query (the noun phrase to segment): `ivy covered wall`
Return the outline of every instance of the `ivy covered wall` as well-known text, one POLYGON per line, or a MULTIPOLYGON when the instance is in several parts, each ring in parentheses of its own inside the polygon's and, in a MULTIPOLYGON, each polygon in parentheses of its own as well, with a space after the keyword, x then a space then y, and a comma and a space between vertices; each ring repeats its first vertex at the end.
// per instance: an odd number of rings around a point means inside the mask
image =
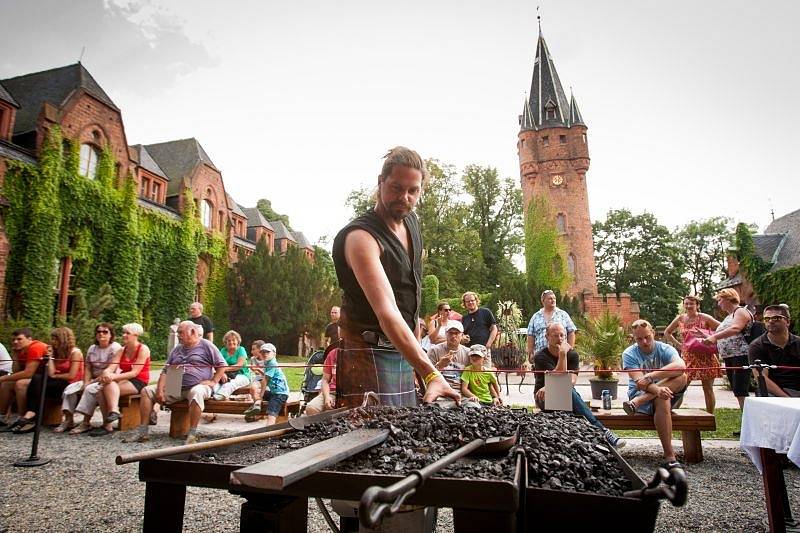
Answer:
MULTIPOLYGON (((793 316, 800 314, 800 265, 771 272, 772 264, 765 261, 756 253, 750 227, 745 224, 738 224, 736 232, 736 242, 740 267, 749 281, 751 282, 760 302, 764 304, 777 303, 785 303, 789 306, 793 316)), ((791 328, 797 331, 797 326, 793 324, 791 328)))
MULTIPOLYGON (((185 317, 187 304, 194 300, 197 261, 202 254, 212 266, 212 278, 224 280, 226 245, 223 235, 205 233, 194 211, 194 202, 188 199, 183 217, 179 220, 138 207, 135 181, 129 177, 117 179, 114 159, 109 150, 102 150, 94 180, 79 174, 79 147, 77 142, 63 138, 59 129, 55 128, 48 134, 37 165, 9 162, 3 193, 9 201, 6 217, 6 226, 11 246, 6 281, 9 293, 9 309, 11 317, 41 331, 53 326, 55 310, 55 292, 59 261, 65 257, 73 258, 74 288, 84 288, 89 299, 97 295, 103 283, 109 283, 114 302, 101 318, 114 323, 118 330, 123 323, 140 321, 146 330, 144 339, 157 359, 165 357, 168 327, 176 317, 185 317)), ((228 300, 223 293, 212 296, 216 302, 228 300)), ((214 291, 225 290, 224 283, 216 281, 214 291)))

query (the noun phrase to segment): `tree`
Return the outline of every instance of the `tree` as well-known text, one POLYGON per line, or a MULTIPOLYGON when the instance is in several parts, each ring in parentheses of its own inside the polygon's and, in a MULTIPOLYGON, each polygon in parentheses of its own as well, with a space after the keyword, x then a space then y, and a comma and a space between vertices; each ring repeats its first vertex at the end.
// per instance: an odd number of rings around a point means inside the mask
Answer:
POLYGON ((281 221, 289 231, 292 231, 288 215, 279 214, 273 210, 270 199, 259 199, 257 202, 256 207, 267 220, 268 221, 281 221))
POLYGON ((725 277, 726 250, 732 243, 734 232, 731 219, 724 217, 714 217, 704 220, 692 221, 680 228, 676 236, 677 244, 683 253, 686 264, 686 271, 685 276, 693 293, 701 298, 705 310, 713 308, 714 287, 725 277))
POLYGON ((351 209, 352 213, 351 219, 354 219, 363 214, 369 209, 375 205, 375 193, 374 188, 363 186, 362 187, 351 191, 345 201, 345 205, 351 209))
POLYGON ((684 255, 676 243, 672 234, 666 227, 659 225, 655 217, 649 213, 634 215, 627 209, 609 210, 605 222, 594 222, 593 227, 598 284, 599 292, 628 293, 640 304, 641 316, 658 325, 664 325, 670 322, 676 313, 678 304, 688 287, 682 276, 685 271, 684 255))
POLYGON ((533 294, 540 294, 543 290, 548 289, 561 293, 567 289, 571 281, 571 276, 568 271, 565 258, 566 254, 565 246, 556 226, 551 206, 547 198, 542 195, 537 195, 529 202, 525 218, 525 251, 527 282, 528 287, 533 294))
POLYGON ((315 334, 324 327, 330 305, 341 299, 324 256, 319 262, 312 263, 307 260, 303 251, 291 246, 284 255, 271 255, 263 240, 257 244, 256 252, 238 262, 230 269, 227 283, 231 301, 231 322, 237 326, 244 339, 266 338, 274 341, 284 352, 293 350, 296 346, 295 339, 306 331, 315 334))
POLYGON ((467 226, 473 228, 478 234, 485 273, 483 288, 493 290, 504 276, 516 270, 510 258, 520 251, 523 242, 522 221, 522 193, 511 178, 499 179, 496 168, 471 165, 465 169, 462 179, 465 192, 473 198, 467 219, 467 226))
POLYGON ((443 165, 435 160, 427 160, 429 180, 419 200, 416 211, 420 219, 425 259, 425 273, 435 275, 439 281, 439 293, 449 295, 460 294, 466 290, 478 290, 482 285, 483 263, 479 241, 479 236, 474 229, 466 226, 469 208, 461 198, 463 193, 455 168, 450 165, 443 165))

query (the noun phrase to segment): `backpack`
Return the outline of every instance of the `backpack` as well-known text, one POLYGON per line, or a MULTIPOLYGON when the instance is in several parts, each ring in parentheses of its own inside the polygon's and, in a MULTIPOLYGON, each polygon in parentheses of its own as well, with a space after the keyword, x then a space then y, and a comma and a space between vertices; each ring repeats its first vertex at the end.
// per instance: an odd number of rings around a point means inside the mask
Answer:
POLYGON ((749 310, 745 308, 750 315, 751 319, 744 331, 743 336, 747 344, 751 344, 754 340, 758 338, 767 332, 765 324, 761 321, 757 321, 753 315, 749 310))

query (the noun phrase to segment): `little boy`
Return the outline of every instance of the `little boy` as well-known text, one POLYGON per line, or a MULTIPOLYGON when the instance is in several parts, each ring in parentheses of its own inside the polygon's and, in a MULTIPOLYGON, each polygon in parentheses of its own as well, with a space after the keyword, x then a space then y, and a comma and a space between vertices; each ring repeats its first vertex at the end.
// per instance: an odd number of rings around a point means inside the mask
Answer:
POLYGON ((470 347, 469 352, 470 365, 465 368, 461 375, 461 392, 463 397, 468 401, 478 402, 483 406, 502 405, 498 383, 494 373, 490 372, 484 371, 484 363, 489 352, 484 345, 476 344, 470 347))
POLYGON ((274 424, 278 415, 282 410, 288 398, 289 389, 287 380, 282 370, 278 365, 275 346, 270 343, 265 343, 259 347, 259 356, 251 359, 251 368, 256 374, 264 376, 263 383, 264 390, 261 399, 257 399, 252 406, 244 413, 247 418, 263 411, 262 401, 266 400, 267 426, 274 424))

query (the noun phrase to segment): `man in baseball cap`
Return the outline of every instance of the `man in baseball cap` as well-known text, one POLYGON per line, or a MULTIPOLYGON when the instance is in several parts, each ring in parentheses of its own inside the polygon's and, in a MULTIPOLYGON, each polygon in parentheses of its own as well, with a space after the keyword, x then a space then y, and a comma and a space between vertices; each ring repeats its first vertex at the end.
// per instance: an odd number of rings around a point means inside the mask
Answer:
POLYGON ((460 321, 450 320, 445 324, 445 342, 432 346, 427 354, 431 361, 442 374, 446 380, 455 390, 459 390, 461 386, 460 375, 465 366, 469 363, 468 348, 460 343, 463 337, 463 326, 460 321))

